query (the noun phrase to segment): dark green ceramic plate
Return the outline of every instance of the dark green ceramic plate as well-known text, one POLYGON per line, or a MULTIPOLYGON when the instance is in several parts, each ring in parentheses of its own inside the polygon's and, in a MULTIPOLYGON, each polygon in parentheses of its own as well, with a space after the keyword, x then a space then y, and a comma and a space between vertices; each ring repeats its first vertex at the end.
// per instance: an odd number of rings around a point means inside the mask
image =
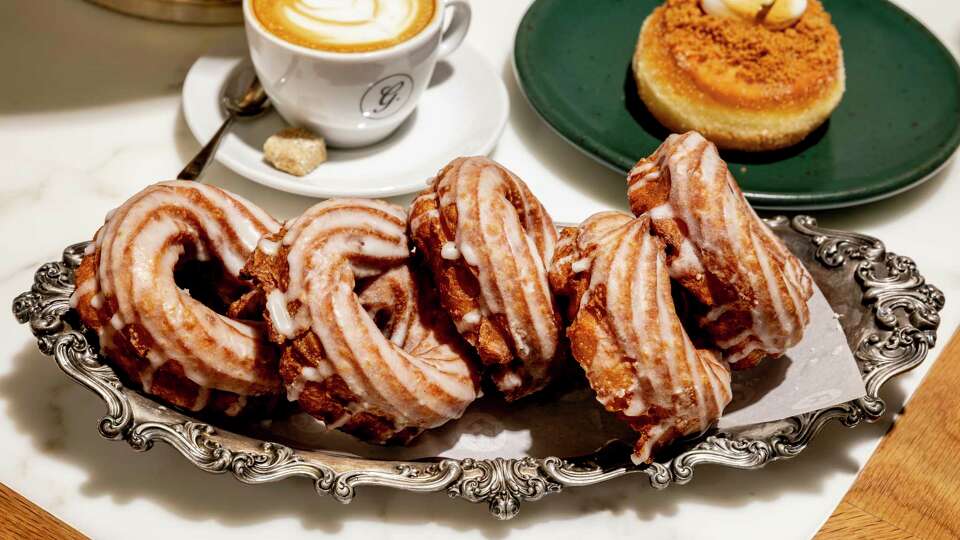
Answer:
MULTIPOLYGON (((953 154, 960 141, 960 70, 950 52, 918 21, 886 0, 823 0, 842 37, 847 75, 847 90, 842 102, 829 121, 797 146, 781 151, 756 154, 728 152, 723 154, 752 204, 762 208, 813 209, 854 205, 890 196, 916 185, 933 175, 953 154)), ((604 164, 625 172, 640 158, 652 152, 667 134, 636 96, 630 64, 641 22, 661 0, 536 0, 525 15, 516 35, 515 62, 518 80, 532 106, 563 138, 604 164)))

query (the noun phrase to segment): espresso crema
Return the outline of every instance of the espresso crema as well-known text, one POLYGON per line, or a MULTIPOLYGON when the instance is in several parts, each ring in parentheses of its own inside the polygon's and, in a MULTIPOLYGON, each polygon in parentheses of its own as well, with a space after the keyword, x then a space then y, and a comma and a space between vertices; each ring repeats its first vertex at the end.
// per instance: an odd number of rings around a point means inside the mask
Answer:
POLYGON ((338 52, 365 52, 388 48, 412 38, 428 26, 434 16, 436 0, 252 0, 253 11, 258 20, 269 32, 290 43, 319 50, 338 52))

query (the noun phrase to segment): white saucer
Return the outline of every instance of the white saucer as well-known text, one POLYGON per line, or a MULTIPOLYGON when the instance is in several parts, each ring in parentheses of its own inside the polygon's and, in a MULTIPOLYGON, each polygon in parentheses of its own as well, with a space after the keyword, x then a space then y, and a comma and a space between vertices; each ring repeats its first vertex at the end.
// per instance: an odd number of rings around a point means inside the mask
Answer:
MULTIPOLYGON (((263 160, 262 146, 265 139, 287 125, 274 110, 257 119, 237 121, 218 147, 216 159, 233 171, 255 182, 283 191, 315 197, 383 197, 413 192, 422 189, 428 179, 453 158, 460 156, 488 154, 494 147, 505 126, 509 111, 507 92, 499 75, 481 54, 464 44, 454 54, 438 63, 431 83, 411 117, 393 134, 384 141, 369 147, 351 150, 330 149, 327 161, 305 177, 296 177, 275 169, 263 160)), ((234 69, 242 62, 250 62, 245 53, 203 56, 194 63, 185 80, 182 93, 183 111, 189 128, 201 144, 205 144, 226 118, 219 104, 222 88, 234 69)))

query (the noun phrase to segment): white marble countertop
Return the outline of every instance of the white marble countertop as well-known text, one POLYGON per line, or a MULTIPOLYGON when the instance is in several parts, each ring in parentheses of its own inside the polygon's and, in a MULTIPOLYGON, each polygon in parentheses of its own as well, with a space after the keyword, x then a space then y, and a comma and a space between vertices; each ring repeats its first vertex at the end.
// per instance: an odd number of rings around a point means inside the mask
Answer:
MULTIPOLYGON (((817 530, 853 481, 888 426, 884 423, 852 430, 831 426, 798 458, 755 472, 701 468, 690 485, 658 492, 648 487, 645 477, 629 477, 600 488, 574 490, 525 505, 519 517, 509 523, 494 522, 484 508, 438 495, 408 495, 390 490, 364 489, 348 507, 315 495, 307 482, 291 481, 249 488, 226 476, 213 477, 194 468, 164 445, 142 455, 96 435, 96 422, 103 410, 99 399, 68 380, 49 359, 38 352, 29 331, 7 316, 0 318, 0 480, 93 538, 232 538, 350 536, 384 538, 503 538, 529 535, 670 538, 808 538, 817 530)), ((0 146, 5 160, 0 170, 0 228, 7 239, 7 254, 0 263, 0 296, 6 303, 29 286, 36 266, 58 257, 64 245, 91 237, 107 211, 150 182, 173 177, 199 147, 186 128, 179 104, 179 86, 193 60, 218 43, 242 39, 241 28, 192 28, 142 21, 108 12, 78 0, 11 0, 0 4, 0 72, 7 74, 0 89, 0 146)), ((468 40, 499 67, 512 99, 510 122, 494 155, 524 178, 558 220, 575 221, 598 209, 625 206, 622 180, 567 145, 541 123, 519 93, 509 63, 514 29, 528 3, 524 0, 474 0, 475 19, 468 40)), ((862 207, 817 214, 824 225, 864 232, 884 239, 889 249, 913 257, 928 280, 943 289, 949 301, 942 317, 941 344, 955 331, 960 315, 960 261, 947 237, 960 227, 960 166, 953 164, 928 183, 899 197, 862 207)), ((268 190, 215 165, 207 174, 210 181, 248 197, 283 219, 295 215, 315 201, 268 190)), ((928 25, 956 55, 960 49, 960 4, 935 0, 900 0, 901 4, 928 25)), ((887 397, 893 411, 899 408, 928 368, 931 362, 895 382, 887 397)))

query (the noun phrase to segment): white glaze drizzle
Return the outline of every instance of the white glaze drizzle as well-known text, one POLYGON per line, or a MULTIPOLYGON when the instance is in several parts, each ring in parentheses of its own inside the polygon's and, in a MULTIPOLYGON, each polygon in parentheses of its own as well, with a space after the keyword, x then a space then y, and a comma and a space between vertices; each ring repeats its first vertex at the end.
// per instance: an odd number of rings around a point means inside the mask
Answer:
MULTIPOLYGON (((640 195, 661 177, 660 170, 669 170, 670 190, 668 201, 648 211, 654 219, 672 219, 682 222, 687 233, 670 265, 670 277, 701 279, 708 270, 720 273, 737 292, 736 309, 748 311, 751 322, 748 336, 717 336, 719 346, 727 348, 725 355, 730 362, 742 360, 752 351, 760 350, 769 354, 780 354, 799 340, 809 317, 806 302, 811 293, 811 279, 803 268, 746 203, 732 176, 713 145, 694 132, 669 137, 653 156, 640 162, 629 175, 629 192, 632 203, 644 200, 640 195), (711 270, 703 265, 707 261, 724 261, 725 268, 711 270)), ((718 305, 700 321, 710 330, 714 322, 735 305, 718 305)), ((637 213, 646 209, 634 206, 637 213)))
MULTIPOLYGON (((308 328, 319 338, 326 354, 325 363, 311 368, 303 368, 299 377, 287 386, 287 399, 296 400, 309 380, 322 380, 336 373, 364 403, 349 405, 357 410, 372 410, 379 414, 389 414, 395 426, 434 427, 460 415, 476 394, 467 364, 446 345, 429 346, 429 357, 420 357, 406 350, 428 342, 433 334, 420 326, 413 280, 407 265, 409 254, 406 237, 406 215, 402 208, 384 202, 361 199, 339 199, 317 204, 285 227, 282 243, 290 248, 286 255, 289 271, 288 287, 285 291, 273 290, 268 296, 282 299, 284 307, 298 301, 302 307, 290 319, 290 324, 280 322, 281 334, 293 334, 308 328), (368 298, 394 295, 401 291, 404 297, 382 302, 385 306, 406 306, 407 312, 393 314, 395 324, 390 338, 383 335, 362 305, 368 298), (353 289, 357 278, 375 278, 359 298, 353 289), (392 264, 396 267, 385 274, 383 268, 392 264), (363 254, 365 259, 355 259, 354 254, 363 254)), ((339 427, 350 418, 346 416, 329 425, 333 428, 339 427)))
POLYGON ((280 247, 280 242, 273 241, 266 238, 263 238, 259 241, 257 249, 264 253, 265 255, 270 256, 276 256, 279 251, 280 247))
MULTIPOLYGON (((547 283, 545 262, 553 258, 557 233, 548 215, 526 186, 510 172, 486 158, 461 158, 448 165, 427 196, 435 196, 440 209, 456 208, 454 241, 464 262, 468 265, 479 283, 480 295, 474 299, 480 315, 503 314, 517 355, 521 358, 534 386, 542 385, 549 364, 556 353, 560 330, 556 321, 551 294, 547 283)), ((458 331, 470 333, 477 326, 464 319, 457 321, 458 331)), ((415 231, 426 218, 416 214, 410 224, 415 231)))
POLYGON ((472 325, 477 325, 481 320, 481 313, 477 310, 472 310, 464 315, 462 320, 465 324, 472 325))
POLYGON ((460 252, 455 243, 451 241, 444 244, 441 250, 441 258, 448 260, 457 260, 460 256, 460 252))
POLYGON ((571 264, 571 270, 575 273, 580 273, 589 270, 591 264, 591 260, 587 258, 581 258, 571 264))
POLYGON ((603 309, 606 324, 594 327, 602 334, 594 338, 601 342, 617 344, 616 350, 605 347, 593 348, 594 358, 577 358, 587 369, 587 376, 597 393, 598 400, 610 409, 634 418, 645 418, 653 406, 672 413, 660 419, 644 422, 634 459, 643 463, 666 438, 701 431, 717 419, 731 396, 729 371, 708 352, 696 350, 677 319, 662 244, 648 233, 647 217, 636 219, 621 213, 601 213, 583 223, 578 242, 581 257, 588 252, 593 258, 589 286, 580 307, 587 305, 593 291, 602 286, 606 293, 603 309), (616 378, 617 386, 611 387, 606 370, 623 361, 629 362, 637 377, 625 386, 622 378, 616 378))
MULTIPOLYGON (((252 327, 217 315, 179 289, 173 279, 173 269, 184 252, 184 245, 191 243, 198 257, 215 256, 222 261, 227 271, 236 275, 262 234, 276 231, 280 226, 261 210, 240 198, 213 187, 193 182, 172 181, 153 185, 139 193, 112 212, 93 242, 99 257, 90 304, 96 309, 103 307, 108 297, 117 310, 109 316, 109 329, 100 329, 102 348, 108 352, 113 348, 117 332, 129 324, 136 323, 140 331, 148 332, 153 347, 146 355, 150 365, 141 371, 141 382, 149 392, 155 370, 169 359, 178 361, 186 377, 203 388, 215 388, 236 393, 263 392, 276 385, 276 381, 259 380, 249 368, 257 359, 259 333, 252 327)), ((197 403, 202 407, 204 397, 201 392, 197 403)))
POLYGON ((279 333, 284 336, 291 339, 294 337, 294 324, 287 307, 286 297, 280 290, 273 290, 267 294, 266 307, 272 327, 279 333))

